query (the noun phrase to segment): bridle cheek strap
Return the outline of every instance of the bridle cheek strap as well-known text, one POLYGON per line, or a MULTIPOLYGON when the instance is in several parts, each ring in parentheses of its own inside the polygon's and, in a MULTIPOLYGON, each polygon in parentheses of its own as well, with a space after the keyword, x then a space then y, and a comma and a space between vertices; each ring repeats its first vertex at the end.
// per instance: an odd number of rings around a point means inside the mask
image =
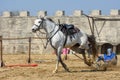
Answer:
POLYGON ((43 26, 43 19, 39 26, 35 24, 34 25, 38 27, 38 31, 39 30, 41 25, 43 26))

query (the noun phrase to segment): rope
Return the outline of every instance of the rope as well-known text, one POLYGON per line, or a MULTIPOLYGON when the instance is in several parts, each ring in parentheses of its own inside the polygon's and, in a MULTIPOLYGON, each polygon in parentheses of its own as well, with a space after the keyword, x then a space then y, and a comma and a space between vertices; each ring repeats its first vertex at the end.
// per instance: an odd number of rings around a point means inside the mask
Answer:
POLYGON ((74 52, 73 55, 74 55, 80 59, 83 60, 85 60, 76 54, 74 52))
POLYGON ((46 47, 43 40, 42 39, 39 35, 41 35, 36 33, 37 37, 42 41, 42 46, 43 44, 44 49, 46 49, 46 47))
MULTIPOLYGON (((1 40, 18 40, 29 39, 29 37, 24 37, 22 38, 4 38, 0 39, 1 40)), ((41 39, 37 37, 36 37, 30 37, 33 39, 41 39)), ((42 37, 40 38, 43 39, 47 39, 43 37, 42 37)))

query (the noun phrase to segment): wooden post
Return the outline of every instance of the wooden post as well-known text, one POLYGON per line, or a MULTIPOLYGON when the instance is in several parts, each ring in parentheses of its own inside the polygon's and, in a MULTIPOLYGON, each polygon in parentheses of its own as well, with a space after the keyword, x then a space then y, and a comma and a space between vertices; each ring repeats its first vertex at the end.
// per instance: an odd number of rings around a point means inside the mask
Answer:
POLYGON ((31 63, 31 37, 29 37, 29 52, 28 63, 31 63))
POLYGON ((95 35, 94 32, 95 22, 93 17, 92 20, 92 35, 96 36, 95 35))
POLYGON ((2 46, 2 36, 0 36, 0 58, 1 62, 0 60, 0 66, 3 67, 4 65, 3 59, 2 46))

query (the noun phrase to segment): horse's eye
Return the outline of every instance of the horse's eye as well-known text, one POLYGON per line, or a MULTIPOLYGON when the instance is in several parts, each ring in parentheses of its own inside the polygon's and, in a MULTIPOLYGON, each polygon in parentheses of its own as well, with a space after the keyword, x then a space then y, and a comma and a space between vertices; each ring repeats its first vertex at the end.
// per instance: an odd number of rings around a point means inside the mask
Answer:
POLYGON ((37 22, 40 23, 41 23, 41 21, 37 22))

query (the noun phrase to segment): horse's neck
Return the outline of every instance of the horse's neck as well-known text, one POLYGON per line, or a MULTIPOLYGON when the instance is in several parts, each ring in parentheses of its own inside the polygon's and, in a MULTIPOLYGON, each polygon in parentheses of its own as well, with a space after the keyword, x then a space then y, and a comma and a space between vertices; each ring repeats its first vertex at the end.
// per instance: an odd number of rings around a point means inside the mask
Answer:
POLYGON ((56 33, 56 32, 59 28, 55 23, 48 21, 46 21, 46 23, 45 27, 46 25, 45 30, 46 32, 48 37, 50 37, 56 33))

